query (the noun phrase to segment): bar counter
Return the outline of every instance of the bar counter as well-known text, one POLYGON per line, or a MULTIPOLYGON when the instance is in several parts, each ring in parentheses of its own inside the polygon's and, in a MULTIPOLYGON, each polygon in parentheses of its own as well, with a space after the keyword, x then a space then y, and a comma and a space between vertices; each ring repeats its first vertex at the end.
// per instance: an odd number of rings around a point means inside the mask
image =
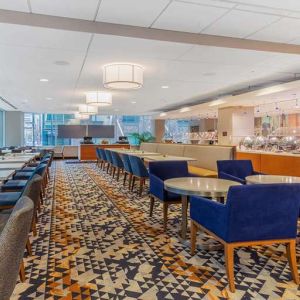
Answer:
POLYGON ((81 144, 79 147, 79 160, 83 161, 92 160, 97 160, 96 152, 96 148, 122 148, 129 149, 131 145, 127 144, 81 144))
POLYGON ((300 176, 300 154, 295 154, 287 152, 279 152, 281 153, 263 151, 247 150, 241 151, 243 150, 237 150, 236 155, 236 159, 250 159, 252 162, 255 171, 260 172, 267 174, 274 175, 300 176))

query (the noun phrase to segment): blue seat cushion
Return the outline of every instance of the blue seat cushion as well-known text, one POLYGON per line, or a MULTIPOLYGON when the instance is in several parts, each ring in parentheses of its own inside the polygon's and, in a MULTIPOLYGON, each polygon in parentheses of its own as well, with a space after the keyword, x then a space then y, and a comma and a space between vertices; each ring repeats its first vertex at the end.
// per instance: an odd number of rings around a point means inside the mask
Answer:
POLYGON ((1 210, 1 206, 14 206, 18 200, 20 198, 22 193, 20 192, 3 192, 5 193, 0 193, 0 208, 1 210))
POLYGON ((2 189, 2 191, 17 190, 22 190, 26 185, 28 181, 26 180, 9 180, 1 187, 2 189))
POLYGON ((36 167, 25 167, 21 169, 20 172, 31 172, 35 171, 36 167))
POLYGON ((24 172, 20 171, 22 172, 17 172, 13 177, 14 180, 26 180, 30 179, 31 175, 32 177, 33 172, 24 172))

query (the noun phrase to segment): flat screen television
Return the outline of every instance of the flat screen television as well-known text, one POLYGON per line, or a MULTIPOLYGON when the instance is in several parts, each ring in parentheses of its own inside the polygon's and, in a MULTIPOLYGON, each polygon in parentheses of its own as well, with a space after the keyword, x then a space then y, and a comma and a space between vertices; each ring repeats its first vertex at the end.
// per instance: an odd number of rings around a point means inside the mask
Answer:
POLYGON ((88 125, 88 133, 87 135, 93 138, 114 138, 115 136, 115 129, 114 125, 88 125))
POLYGON ((78 138, 82 139, 85 135, 86 137, 86 125, 58 125, 58 138, 78 138))

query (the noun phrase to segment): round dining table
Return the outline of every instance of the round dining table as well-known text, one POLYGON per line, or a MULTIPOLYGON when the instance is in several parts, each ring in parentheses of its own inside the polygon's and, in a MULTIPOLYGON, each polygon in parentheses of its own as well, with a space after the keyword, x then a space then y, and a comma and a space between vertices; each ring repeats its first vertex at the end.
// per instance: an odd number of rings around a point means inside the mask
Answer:
POLYGON ((289 176, 275 175, 264 175, 260 174, 262 175, 253 175, 245 177, 247 184, 272 184, 291 183, 300 183, 300 177, 289 176))
POLYGON ((187 219, 188 197, 191 196, 199 196, 213 198, 217 199, 222 198, 226 199, 228 191, 231 186, 236 186, 241 184, 237 182, 228 180, 213 178, 197 177, 182 177, 176 178, 169 179, 164 182, 164 186, 165 190, 173 193, 181 195, 182 203, 182 214, 181 235, 182 239, 186 240, 187 226, 187 219))

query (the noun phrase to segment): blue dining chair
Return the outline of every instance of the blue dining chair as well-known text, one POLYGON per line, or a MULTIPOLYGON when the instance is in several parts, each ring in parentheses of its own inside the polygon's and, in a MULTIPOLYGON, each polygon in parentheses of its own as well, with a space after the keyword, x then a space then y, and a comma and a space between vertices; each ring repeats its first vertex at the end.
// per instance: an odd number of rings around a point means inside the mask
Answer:
POLYGON ((110 174, 111 176, 112 172, 112 166, 113 164, 111 152, 110 150, 105 149, 105 152, 107 160, 107 168, 106 172, 110 174))
POLYGON ((129 190, 131 187, 132 177, 133 175, 131 166, 129 156, 128 154, 122 154, 122 158, 124 166, 124 173, 123 184, 125 187, 127 176, 128 175, 129 186, 129 190))
POLYGON ((296 247, 297 223, 300 206, 300 184, 269 184, 267 185, 243 185, 230 187, 226 204, 222 204, 205 198, 194 196, 190 198, 191 238, 191 253, 194 254, 196 245, 196 236, 198 228, 203 230, 212 236, 224 245, 225 253, 225 262, 227 275, 231 292, 235 292, 234 273, 234 249, 238 247, 244 247, 262 245, 268 245, 281 243, 287 246, 287 254, 294 281, 299 285, 299 277, 296 262, 296 247))
POLYGON ((116 176, 117 181, 119 180, 120 172, 124 170, 124 165, 122 160, 120 156, 117 152, 113 151, 111 151, 112 158, 113 164, 112 163, 113 173, 113 179, 115 175, 116 172, 117 174, 117 178, 116 176))
POLYGON ((99 168, 101 166, 103 162, 102 153, 101 153, 99 148, 96 148, 96 156, 97 160, 96 164, 99 168))
POLYGON ((236 181, 242 184, 246 184, 246 179, 244 179, 248 176, 261 174, 263 174, 258 172, 254 171, 251 160, 218 160, 217 162, 218 174, 218 178, 236 181))
POLYGON ((181 204, 181 197, 180 195, 169 192, 164 189, 164 181, 168 179, 174 178, 185 177, 196 177, 188 172, 188 165, 186 161, 158 161, 156 162, 149 162, 149 171, 150 193, 150 217, 153 213, 154 203, 157 198, 163 205, 163 210, 164 230, 168 229, 167 228, 168 212, 168 206, 171 204, 181 204))
POLYGON ((101 169, 105 169, 106 163, 108 163, 108 160, 107 159, 105 150, 101 148, 98 148, 100 153, 101 153, 102 160, 102 164, 100 165, 101 169))
POLYGON ((131 155, 129 155, 129 159, 132 171, 132 180, 131 191, 133 190, 135 183, 135 179, 139 180, 139 196, 141 196, 142 195, 146 179, 149 178, 149 174, 147 169, 144 164, 143 160, 139 157, 131 155))

